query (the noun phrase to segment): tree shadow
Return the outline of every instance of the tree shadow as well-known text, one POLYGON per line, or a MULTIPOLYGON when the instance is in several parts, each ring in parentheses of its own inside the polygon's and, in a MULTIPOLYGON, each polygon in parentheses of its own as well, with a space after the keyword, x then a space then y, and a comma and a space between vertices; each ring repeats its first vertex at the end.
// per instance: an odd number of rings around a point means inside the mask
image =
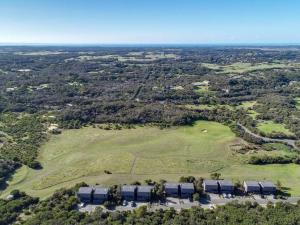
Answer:
POLYGON ((286 187, 281 187, 281 188, 277 190, 276 194, 277 198, 286 198, 291 197, 291 196, 290 192, 289 194, 290 188, 286 187))
POLYGON ((4 180, 3 178, 3 182, 0 183, 0 191, 4 191, 8 186, 7 181, 9 180, 5 178, 4 180))

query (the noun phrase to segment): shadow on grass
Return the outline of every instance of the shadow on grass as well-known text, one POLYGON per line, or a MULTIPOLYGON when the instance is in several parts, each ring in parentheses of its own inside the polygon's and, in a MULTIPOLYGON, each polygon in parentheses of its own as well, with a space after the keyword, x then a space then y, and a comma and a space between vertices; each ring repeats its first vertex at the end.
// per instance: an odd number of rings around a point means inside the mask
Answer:
POLYGON ((279 198, 284 198, 284 199, 292 196, 291 195, 290 192, 289 194, 290 188, 286 187, 282 187, 278 190, 277 191, 276 195, 278 199, 279 198))

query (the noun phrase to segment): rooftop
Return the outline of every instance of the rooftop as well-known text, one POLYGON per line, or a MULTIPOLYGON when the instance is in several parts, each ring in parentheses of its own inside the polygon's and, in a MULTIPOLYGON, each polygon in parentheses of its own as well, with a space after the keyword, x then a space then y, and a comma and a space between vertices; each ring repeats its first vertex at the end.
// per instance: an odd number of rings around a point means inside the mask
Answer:
POLYGON ((136 188, 136 186, 134 185, 123 185, 122 187, 122 191, 127 192, 134 192, 136 188))
POLYGON ((180 186, 182 189, 193 189, 194 191, 194 184, 192 183, 181 183, 180 186))
POLYGON ((267 187, 276 188, 276 184, 275 186, 272 182, 268 181, 262 181, 264 182, 259 182, 259 184, 263 187, 267 187))
POLYGON ((207 185, 216 185, 217 186, 218 185, 218 181, 216 180, 204 180, 203 183, 207 185))
POLYGON ((90 187, 80 187, 78 191, 79 194, 91 194, 93 189, 90 187))
POLYGON ((138 187, 138 192, 151 192, 153 188, 153 186, 148 186, 144 185, 146 186, 138 186, 137 189, 138 187))
POLYGON ((104 194, 104 195, 108 194, 108 190, 109 192, 108 188, 98 187, 96 187, 94 191, 94 194, 104 194))
POLYGON ((165 188, 171 188, 178 189, 179 184, 177 183, 166 183, 164 184, 165 188))
POLYGON ((234 186, 233 182, 229 180, 220 180, 218 181, 220 185, 221 186, 234 186))
POLYGON ((259 186, 259 183, 256 181, 244 181, 247 186, 259 186))

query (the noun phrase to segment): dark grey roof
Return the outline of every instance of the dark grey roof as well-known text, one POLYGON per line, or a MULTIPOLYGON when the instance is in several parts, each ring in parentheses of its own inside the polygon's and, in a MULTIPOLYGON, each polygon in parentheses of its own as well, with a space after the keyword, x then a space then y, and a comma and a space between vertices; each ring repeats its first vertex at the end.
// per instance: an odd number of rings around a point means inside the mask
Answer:
POLYGON ((260 185, 264 188, 276 188, 276 187, 272 182, 268 181, 262 181, 264 182, 259 182, 260 185))
POLYGON ((221 185, 219 186, 234 186, 233 182, 229 180, 220 180, 217 182, 221 185))
POLYGON ((256 181, 244 181, 247 186, 258 187, 260 187, 259 183, 256 181))
POLYGON ((204 180, 203 183, 207 185, 214 185, 218 186, 218 181, 216 180, 204 180))
POLYGON ((193 183, 181 183, 180 185, 181 189, 190 189, 194 190, 194 186, 193 183))
POLYGON ((98 187, 97 186, 94 190, 94 194, 100 194, 104 195, 108 194, 108 188, 98 187))
POLYGON ((78 194, 91 194, 93 189, 90 187, 80 187, 78 191, 78 194))
POLYGON ((134 185, 123 185, 122 187, 122 191, 127 192, 134 192, 136 188, 136 186, 134 185))
POLYGON ((164 184, 165 188, 171 188, 178 189, 179 184, 177 183, 166 183, 164 184))
POLYGON ((144 186, 137 186, 137 191, 139 192, 150 193, 152 191, 153 187, 154 186, 150 186, 146 185, 144 186))

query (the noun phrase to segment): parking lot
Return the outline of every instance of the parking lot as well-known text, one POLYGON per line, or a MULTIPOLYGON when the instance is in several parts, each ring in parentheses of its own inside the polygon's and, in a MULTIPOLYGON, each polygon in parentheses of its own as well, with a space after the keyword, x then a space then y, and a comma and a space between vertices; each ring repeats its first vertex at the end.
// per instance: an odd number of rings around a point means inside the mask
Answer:
POLYGON ((154 211, 160 209, 166 209, 173 208, 178 211, 182 209, 186 209, 197 206, 200 206, 207 209, 212 209, 219 205, 224 205, 233 201, 236 201, 240 203, 251 202, 256 202, 261 205, 264 206, 268 204, 268 202, 276 203, 277 202, 288 202, 292 204, 296 204, 300 199, 299 197, 295 197, 284 199, 276 199, 271 195, 260 196, 262 195, 254 195, 256 194, 245 196, 224 195, 214 194, 207 194, 206 197, 202 197, 199 202, 197 201, 192 201, 188 199, 182 199, 170 197, 167 197, 165 201, 154 202, 150 203, 146 202, 127 202, 126 205, 124 204, 111 209, 107 209, 102 205, 86 204, 78 207, 79 211, 84 212, 92 212, 98 207, 102 207, 104 211, 131 211, 136 209, 141 206, 147 206, 149 211, 154 211))

